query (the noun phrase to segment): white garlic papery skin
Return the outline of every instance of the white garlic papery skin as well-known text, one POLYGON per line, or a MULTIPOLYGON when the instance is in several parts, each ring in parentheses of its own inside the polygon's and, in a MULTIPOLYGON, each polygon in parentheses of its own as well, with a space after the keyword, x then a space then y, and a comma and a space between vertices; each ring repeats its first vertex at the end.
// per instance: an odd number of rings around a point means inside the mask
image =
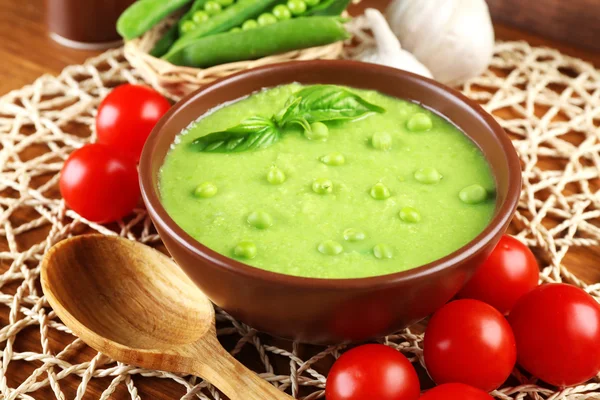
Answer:
POLYGON ((484 72, 492 59, 494 43, 494 32, 488 7, 485 0, 393 0, 385 14, 394 34, 398 37, 404 48, 416 56, 433 74, 436 79, 446 84, 457 85, 484 72))
POLYGON ((366 48, 357 54, 355 54, 353 58, 361 61, 384 65, 411 72, 430 78, 432 78, 432 73, 410 53, 402 49, 400 43, 390 28, 384 16, 378 10, 369 8, 365 10, 365 15, 356 21, 360 29, 369 28, 373 34, 375 41, 374 45, 366 48))

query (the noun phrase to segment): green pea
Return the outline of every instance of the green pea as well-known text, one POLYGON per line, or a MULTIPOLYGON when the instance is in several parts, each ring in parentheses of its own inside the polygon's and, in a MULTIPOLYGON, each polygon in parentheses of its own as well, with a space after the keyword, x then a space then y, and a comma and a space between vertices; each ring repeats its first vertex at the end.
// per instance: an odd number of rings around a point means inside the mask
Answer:
POLYGON ((320 161, 327 165, 332 166, 339 166, 345 164, 345 159, 344 155, 338 152, 333 152, 321 157, 320 161))
POLYGON ((250 213, 247 218, 247 222, 252 226, 258 229, 265 229, 273 225, 273 220, 271 216, 267 212, 263 211, 255 211, 250 213))
POLYGON ((257 251, 257 247, 253 242, 249 241, 240 241, 235 247, 233 252, 236 257, 242 258, 251 259, 255 258, 257 251))
POLYGON ((320 2, 320 0, 304 0, 305 2, 308 6, 313 7, 319 4, 320 2))
POLYGON ((210 0, 212 1, 207 1, 204 6, 204 9, 208 15, 214 15, 219 14, 222 10, 222 6, 216 1, 210 0))
POLYGON ((382 183, 380 182, 376 184, 371 188, 370 193, 371 197, 372 197, 377 200, 384 200, 390 197, 391 195, 390 190, 382 183))
POLYGON ((286 20, 291 19, 292 15, 291 11, 290 10, 286 5, 281 4, 276 6, 275 6, 272 11, 274 16, 279 20, 286 20))
POLYGON ((218 3, 223 7, 227 7, 233 4, 234 2, 234 0, 214 0, 218 3))
POLYGON ((421 220, 421 216, 419 212, 419 211, 412 207, 406 206, 401 209, 399 213, 399 216, 402 221, 410 223, 416 223, 420 221, 421 220))
POLYGON ((258 27, 258 22, 255 20, 251 19, 246 21, 242 24, 242 30, 248 30, 253 29, 258 27))
POLYGON ((485 188, 478 184, 474 184, 466 187, 462 189, 459 193, 459 197, 461 201, 467 204, 477 204, 482 202, 486 200, 487 196, 487 192, 485 188))
POLYGON ((239 27, 236 27, 232 28, 229 32, 235 33, 236 32, 240 32, 243 30, 239 27))
POLYGON ((349 229, 344 230, 343 235, 345 240, 351 242, 361 241, 365 239, 366 237, 365 233, 362 231, 357 229, 351 228, 347 228, 349 229))
POLYGON ((218 190, 217 186, 211 182, 204 182, 197 186, 195 190, 194 191, 194 195, 199 198, 209 198, 214 196, 217 194, 218 190))
POLYGON ((373 147, 378 150, 387 151, 392 148, 392 138, 390 134, 386 132, 376 132, 372 137, 371 142, 373 147))
POLYGON ((269 170, 267 174, 267 180, 270 184, 277 185, 281 184, 282 183, 286 180, 286 176, 284 172, 278 168, 274 166, 272 166, 269 170))
POLYGON ((329 131, 328 126, 321 122, 315 122, 310 125, 311 129, 310 131, 305 131, 304 135, 310 140, 321 141, 326 141, 329 135, 329 131))
POLYGON ((433 167, 425 167, 427 168, 422 168, 418 170, 414 173, 414 177, 418 182, 426 184, 431 184, 438 183, 442 179, 442 175, 433 167))
POLYGON ((393 251, 391 247, 385 244, 378 244, 374 246, 373 251, 374 256, 379 259, 389 259, 393 258, 393 251))
POLYGON ((297 15, 301 14, 305 12, 307 8, 307 4, 302 0, 288 0, 287 5, 293 15, 297 15))
POLYGON ((343 246, 339 243, 335 241, 331 240, 327 240, 322 242, 317 247, 319 252, 326 255, 336 255, 340 254, 343 250, 343 246))
POLYGON ((272 24, 277 22, 277 19, 273 14, 269 13, 263 13, 258 17, 257 21, 260 26, 263 26, 272 24))
POLYGON ((181 30, 183 33, 187 33, 193 31, 196 27, 197 26, 192 20, 188 20, 188 21, 183 22, 181 26, 181 30))
POLYGON ((192 17, 192 21, 196 24, 200 24, 209 20, 210 17, 207 12, 203 11, 198 11, 194 13, 192 17))
POLYGON ((328 194, 332 193, 333 189, 333 184, 331 180, 324 178, 318 178, 313 181, 312 185, 312 189, 315 193, 320 194, 328 194))
POLYGON ((411 131, 415 132, 424 131, 431 129, 433 124, 431 118, 427 114, 421 113, 416 113, 408 120, 407 124, 407 128, 411 131))

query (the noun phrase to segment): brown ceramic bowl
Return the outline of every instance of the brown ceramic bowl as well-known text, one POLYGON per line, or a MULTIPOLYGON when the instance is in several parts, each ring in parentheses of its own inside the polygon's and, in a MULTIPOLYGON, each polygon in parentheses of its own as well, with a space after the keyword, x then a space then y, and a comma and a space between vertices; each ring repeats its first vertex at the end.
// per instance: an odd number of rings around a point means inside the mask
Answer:
POLYGON ((257 329, 280 337, 315 343, 334 343, 346 340, 361 340, 390 333, 419 321, 440 307, 454 296, 489 254, 505 231, 516 208, 521 186, 520 163, 511 142, 501 127, 478 105, 457 92, 434 81, 392 68, 348 61, 308 61, 265 66, 228 77, 192 93, 173 107, 156 126, 145 145, 140 162, 140 179, 144 202, 164 243, 177 263, 212 301, 236 318, 257 329), (262 89, 292 82, 334 84, 374 90, 393 96, 418 102, 444 115, 461 129, 481 148, 492 168, 497 187, 497 203, 494 217, 486 229, 468 244, 444 258, 415 269, 388 275, 355 279, 321 279, 296 277, 265 271, 242 263, 215 252, 194 239, 180 228, 168 215, 160 201, 157 182, 160 167, 175 137, 194 120, 213 107, 262 89))

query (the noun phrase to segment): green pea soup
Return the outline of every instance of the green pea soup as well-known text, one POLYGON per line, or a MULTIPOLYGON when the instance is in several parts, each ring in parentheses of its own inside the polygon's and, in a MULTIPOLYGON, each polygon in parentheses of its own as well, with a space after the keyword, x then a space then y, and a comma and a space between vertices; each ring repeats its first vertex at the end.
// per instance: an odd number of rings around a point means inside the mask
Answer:
POLYGON ((217 252, 258 268, 290 275, 321 278, 357 278, 389 274, 414 268, 444 257, 473 240, 490 222, 495 209, 494 180, 489 166, 479 148, 449 121, 420 105, 371 91, 346 88, 367 101, 385 109, 384 113, 371 113, 359 119, 318 123, 308 133, 298 126, 287 128, 282 138, 269 147, 243 152, 221 153, 200 152, 191 144, 195 139, 233 126, 248 118, 258 116, 269 118, 281 111, 289 97, 304 87, 297 83, 264 90, 208 112, 178 135, 161 168, 159 182, 161 200, 168 213, 180 227, 198 241, 217 252))

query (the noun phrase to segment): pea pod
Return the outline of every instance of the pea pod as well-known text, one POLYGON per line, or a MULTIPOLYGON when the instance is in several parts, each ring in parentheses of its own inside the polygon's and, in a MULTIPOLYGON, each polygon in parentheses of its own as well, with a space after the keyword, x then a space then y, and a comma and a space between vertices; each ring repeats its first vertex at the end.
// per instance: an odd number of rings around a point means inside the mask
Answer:
POLYGON ((183 16, 178 23, 179 34, 182 35, 184 34, 181 29, 182 26, 184 22, 191 20, 195 12, 202 10, 205 4, 208 0, 195 0, 190 9, 187 13, 183 15, 183 16))
POLYGON ((199 38, 167 54, 163 58, 174 64, 203 68, 226 63, 259 58, 289 51, 323 45, 346 39, 350 37, 344 28, 341 19, 337 17, 301 17, 259 27, 248 31, 222 33, 199 38))
POLYGON ((179 36, 178 32, 179 32, 177 24, 175 24, 167 31, 161 39, 159 39, 150 52, 151 55, 155 57, 160 57, 167 53, 171 46, 176 41, 179 36))
POLYGON ((221 13, 214 16, 204 23, 200 25, 192 31, 186 34, 176 41, 167 55, 176 52, 177 50, 195 42, 199 38, 227 31, 232 28, 240 26, 247 20, 255 17, 259 15, 265 10, 279 0, 241 0, 237 3, 229 7, 221 13))
POLYGON ((348 6, 351 0, 327 0, 322 3, 308 10, 303 16, 331 16, 340 15, 348 6))
POLYGON ((122 37, 128 40, 138 37, 145 33, 171 13, 191 2, 191 0, 172 0, 168 1, 162 0, 139 0, 134 3, 122 13, 117 22, 117 31, 122 37))

